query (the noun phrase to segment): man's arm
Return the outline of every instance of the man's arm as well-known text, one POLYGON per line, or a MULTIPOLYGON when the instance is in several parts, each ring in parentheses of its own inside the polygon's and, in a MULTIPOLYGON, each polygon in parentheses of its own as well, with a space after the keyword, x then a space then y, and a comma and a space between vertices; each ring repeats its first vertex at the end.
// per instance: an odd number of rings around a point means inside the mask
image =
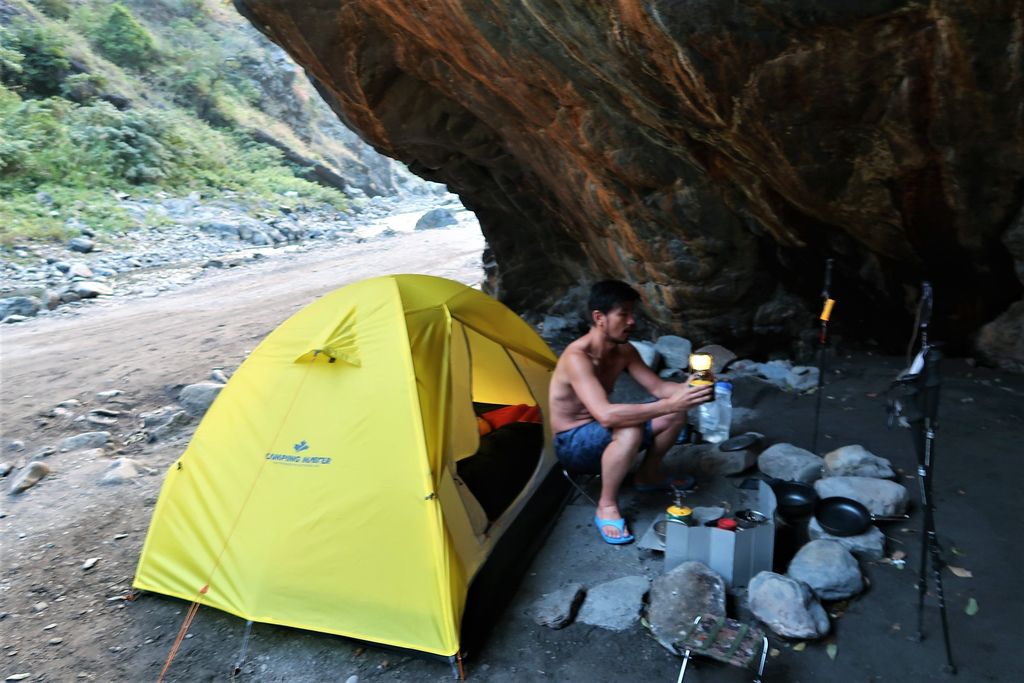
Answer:
POLYGON ((652 403, 634 404, 611 403, 604 388, 595 374, 591 361, 583 352, 571 351, 566 359, 569 379, 574 391, 592 417, 607 429, 638 425, 657 417, 671 413, 682 412, 697 404, 707 401, 711 397, 706 387, 688 387, 666 382, 676 390, 652 403))

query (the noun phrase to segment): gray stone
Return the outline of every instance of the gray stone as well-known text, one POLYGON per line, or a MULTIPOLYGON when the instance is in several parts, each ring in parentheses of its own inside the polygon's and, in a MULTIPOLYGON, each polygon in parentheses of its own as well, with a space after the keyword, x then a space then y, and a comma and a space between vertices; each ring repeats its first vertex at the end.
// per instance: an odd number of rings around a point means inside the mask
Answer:
POLYGON ((17 296, 0 299, 0 319, 5 319, 11 316, 18 315, 28 317, 34 316, 39 312, 41 305, 39 301, 33 297, 21 296, 17 296))
POLYGON ((99 483, 106 485, 115 485, 127 482, 135 478, 140 474, 134 462, 126 458, 117 458, 110 465, 99 483))
POLYGON ((815 367, 805 366, 794 366, 785 377, 786 386, 791 389, 800 392, 810 391, 818 386, 819 380, 819 369, 815 367))
POLYGON ((67 278, 91 278, 94 274, 87 264, 76 262, 71 264, 66 272, 67 278))
POLYGON ((571 623, 583 599, 585 593, 583 585, 578 583, 572 583, 559 590, 544 595, 533 604, 532 611, 533 620, 539 625, 555 629, 560 629, 571 623))
POLYGON ((861 446, 856 444, 841 447, 825 455, 824 460, 825 470, 823 475, 829 477, 840 476, 858 476, 887 479, 896 477, 889 461, 871 453, 861 446))
POLYGON ((807 584, 820 600, 836 600, 848 598, 861 592, 864 586, 858 563, 848 550, 839 543, 829 540, 813 540, 802 547, 790 562, 787 573, 792 578, 807 584))
POLYGON ((884 557, 885 549, 885 536, 882 531, 872 524, 866 532, 857 535, 841 537, 832 535, 823 530, 815 518, 811 517, 808 524, 808 535, 813 540, 828 540, 837 542, 845 548, 856 557, 866 560, 879 560, 884 557))
POLYGON ((99 392, 96 395, 99 400, 105 402, 117 397, 125 393, 121 390, 115 390, 110 390, 99 392))
POLYGON ((58 449, 62 452, 71 451, 81 449, 103 447, 110 441, 110 432, 104 431, 97 431, 93 432, 87 432, 66 438, 59 443, 58 449))
POLYGON ((109 286, 105 284, 93 281, 82 281, 74 283, 71 287, 71 292, 83 299, 94 298, 98 296, 108 296, 113 294, 113 289, 109 286))
POLYGON ((13 467, 11 464, 12 463, 4 462, 0 464, 0 477, 5 477, 12 471, 13 467))
POLYGON ((872 515, 885 516, 903 514, 906 510, 910 495, 905 487, 895 482, 876 478, 849 476, 847 477, 830 477, 814 482, 815 489, 821 498, 839 496, 853 499, 863 504, 872 515))
POLYGON ((789 361, 783 360, 774 360, 763 363, 757 364, 755 369, 758 376, 781 386, 786 386, 786 379, 789 375, 792 369, 792 365, 789 361))
POLYGON ((637 350, 641 358, 646 365, 653 370, 657 371, 661 358, 660 354, 657 350, 652 342, 639 340, 631 340, 629 343, 637 350))
POLYGON ((20 493, 32 487, 37 483, 51 471, 49 467, 43 463, 37 461, 33 461, 28 464, 13 480, 11 485, 10 492, 14 494, 20 493))
POLYGON ((77 237, 70 240, 67 244, 68 248, 73 251, 83 253, 88 253, 93 251, 95 247, 94 241, 84 237, 77 237))
POLYGON ((150 429, 158 427, 168 423, 177 411, 179 412, 175 406, 165 406, 153 411, 139 414, 139 419, 141 419, 143 428, 150 429))
POLYGON ((675 653, 673 645, 681 640, 684 632, 689 628, 696 616, 703 614, 713 614, 717 616, 726 616, 726 588, 723 578, 701 562, 689 561, 681 564, 667 573, 655 578, 651 586, 647 617, 653 636, 666 648, 675 653))
POLYGON ((111 427, 117 425, 117 420, 116 418, 91 413, 85 416, 85 419, 89 424, 104 427, 111 427))
POLYGON ((24 441, 20 440, 11 440, 7 445, 7 451, 12 452, 19 452, 25 450, 25 445, 24 441))
POLYGON ((180 430, 180 428, 190 423, 193 419, 186 411, 176 411, 164 422, 148 430, 148 442, 155 442, 165 440, 180 430))
POLYGON ((708 344, 698 349, 693 353, 704 354, 709 354, 713 357, 712 371, 717 375, 722 373, 727 365, 736 360, 737 356, 734 352, 720 345, 714 344, 708 344))
POLYGON ((419 218, 415 225, 415 230, 422 230, 439 228, 457 224, 457 221, 451 212, 443 208, 437 208, 429 210, 419 218))
POLYGON ((214 368, 211 373, 211 379, 217 382, 222 384, 226 384, 229 378, 227 374, 223 370, 219 368, 214 368))
POLYGON ((1 319, 0 322, 7 324, 12 324, 26 321, 29 319, 25 316, 13 314, 1 319))
POLYGON ((727 476, 741 473, 754 466, 758 459, 758 451, 754 449, 745 449, 737 451, 723 452, 716 447, 710 449, 703 454, 700 460, 700 468, 703 473, 710 476, 727 476))
POLYGON ((789 638, 813 639, 822 637, 828 633, 830 627, 828 617, 823 607, 818 603, 809 587, 800 581, 771 572, 761 572, 753 578, 748 586, 748 603, 752 613, 778 635, 789 638))
POLYGON ((577 617, 579 622, 616 631, 626 631, 638 621, 643 604, 643 597, 649 589, 649 580, 642 576, 627 576, 595 586, 589 590, 577 617))
POLYGON ((689 357, 692 347, 691 341, 675 335, 664 335, 656 340, 655 345, 655 349, 661 356, 667 368, 671 368, 684 370, 689 367, 689 357))
POLYGON ((822 458, 811 452, 788 443, 780 443, 772 446, 763 451, 758 458, 758 468, 765 474, 771 477, 786 480, 810 483, 820 478, 824 462, 822 458))
POLYGON ((199 226, 199 230, 206 233, 223 237, 231 237, 238 238, 240 235, 240 226, 234 222, 213 220, 205 222, 199 226))
POLYGON ((200 417, 207 411, 223 388, 223 384, 208 382, 204 382, 185 386, 179 394, 178 401, 189 415, 196 417, 200 417))

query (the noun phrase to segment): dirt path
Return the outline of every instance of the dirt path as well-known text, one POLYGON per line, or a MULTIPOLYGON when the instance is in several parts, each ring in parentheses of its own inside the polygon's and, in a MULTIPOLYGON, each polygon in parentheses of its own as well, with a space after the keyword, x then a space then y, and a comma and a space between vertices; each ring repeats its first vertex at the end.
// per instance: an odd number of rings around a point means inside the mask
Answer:
POLYGON ((481 253, 485 244, 477 228, 462 226, 450 229, 397 235, 389 239, 334 246, 313 252, 287 254, 226 271, 211 269, 193 285, 149 299, 117 300, 90 306, 78 317, 38 319, 0 329, 0 367, 3 435, 6 440, 33 438, 24 430, 36 413, 66 399, 91 397, 95 392, 114 388, 136 393, 137 399, 148 399, 166 387, 205 380, 213 366, 233 370, 268 332, 319 295, 353 282, 377 275, 414 272, 437 275, 474 285, 482 279, 481 253))
MULTIPOLYGON (((269 331, 318 296, 346 284, 377 275, 412 272, 437 275, 475 285, 482 279, 483 238, 473 224, 448 229, 406 234, 356 244, 334 245, 300 253, 280 253, 240 268, 206 271, 195 283, 154 298, 117 299, 91 304, 72 317, 35 319, 0 329, 0 402, 2 418, 0 461, 22 467, 44 448, 56 446, 64 437, 101 428, 112 432, 112 444, 104 450, 57 453, 40 458, 52 471, 38 485, 17 496, 5 491, 17 470, 4 479, 0 499, 0 681, 27 672, 29 681, 155 681, 181 619, 181 604, 160 599, 127 608, 122 598, 127 592, 164 471, 183 449, 196 424, 186 426, 177 437, 150 445, 138 440, 139 414, 173 402, 181 385, 207 380, 212 368, 222 367, 230 374, 269 331), (141 469, 141 477, 113 487, 99 483, 115 457, 127 457, 141 469), (73 420, 96 407, 119 411, 115 427, 97 427, 73 420), (48 415, 57 404, 72 398, 81 403, 65 416, 48 415), (114 388, 126 392, 112 401, 100 402, 96 393, 114 388), (81 568, 88 558, 100 558, 92 569, 81 568), (16 439, 25 445, 15 452, 8 445, 16 439)), ((215 616, 218 623, 195 641, 188 640, 169 681, 225 680, 224 660, 188 653, 201 641, 206 652, 219 650, 219 642, 238 626, 215 616)))

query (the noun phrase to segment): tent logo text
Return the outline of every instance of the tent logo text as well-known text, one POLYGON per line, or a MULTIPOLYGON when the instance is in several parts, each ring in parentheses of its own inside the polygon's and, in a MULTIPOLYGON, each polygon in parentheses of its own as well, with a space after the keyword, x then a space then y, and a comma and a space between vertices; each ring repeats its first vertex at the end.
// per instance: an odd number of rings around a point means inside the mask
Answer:
POLYGON ((310 446, 306 440, 301 441, 292 446, 297 455, 275 453, 268 452, 265 456, 267 460, 284 464, 295 465, 315 466, 324 465, 331 465, 332 459, 328 457, 323 457, 307 455, 298 455, 301 452, 309 450, 310 446))

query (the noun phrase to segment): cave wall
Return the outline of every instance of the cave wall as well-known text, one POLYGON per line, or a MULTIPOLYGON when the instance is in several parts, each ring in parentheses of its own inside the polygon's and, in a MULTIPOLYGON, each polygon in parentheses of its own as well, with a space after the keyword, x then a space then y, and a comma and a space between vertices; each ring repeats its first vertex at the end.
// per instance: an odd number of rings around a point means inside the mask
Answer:
POLYGON ((305 67, 334 111, 373 146, 431 180, 446 183, 477 214, 497 264, 492 292, 518 311, 556 310, 580 303, 578 286, 603 277, 620 277, 641 289, 648 312, 659 329, 746 347, 813 327, 826 256, 835 258, 836 326, 847 334, 887 341, 906 340, 922 278, 934 281, 936 304, 933 333, 966 350, 980 328, 1022 298, 1021 256, 1009 236, 1024 207, 1024 7, 1020 2, 866 0, 862 2, 750 1, 390 0, 235 0, 239 10, 305 67))

